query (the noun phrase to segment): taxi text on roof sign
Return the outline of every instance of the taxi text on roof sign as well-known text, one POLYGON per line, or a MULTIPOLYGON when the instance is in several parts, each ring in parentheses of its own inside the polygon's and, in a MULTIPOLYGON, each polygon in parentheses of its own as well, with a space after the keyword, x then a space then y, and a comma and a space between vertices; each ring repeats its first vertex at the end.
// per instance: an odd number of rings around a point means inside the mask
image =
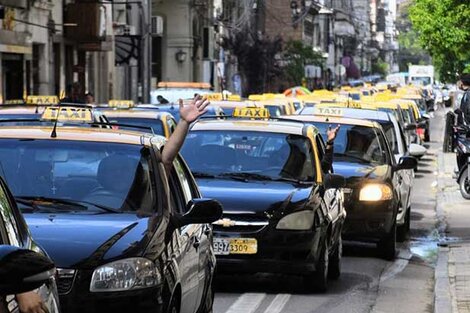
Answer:
POLYGON ((93 118, 91 110, 89 108, 69 107, 47 107, 42 115, 41 120, 47 120, 52 121, 57 119, 57 120, 62 122, 66 121, 77 122, 89 122, 89 123, 93 122, 93 118))
POLYGON ((55 105, 59 103, 59 100, 57 96, 53 95, 49 95, 45 96, 27 96, 26 100, 26 104, 29 105, 55 105))
POLYGON ((109 100, 108 106, 115 108, 130 108, 134 106, 134 104, 133 100, 109 100))
POLYGON ((265 119, 270 117, 268 109, 256 107, 244 107, 240 108, 235 108, 233 115, 235 117, 246 117, 256 119, 265 119))
POLYGON ((7 100, 3 103, 6 105, 20 105, 25 103, 23 99, 10 99, 12 100, 7 100))
POLYGON ((342 108, 328 107, 319 107, 319 106, 314 108, 314 115, 325 116, 333 116, 342 117, 343 115, 343 110, 342 108))

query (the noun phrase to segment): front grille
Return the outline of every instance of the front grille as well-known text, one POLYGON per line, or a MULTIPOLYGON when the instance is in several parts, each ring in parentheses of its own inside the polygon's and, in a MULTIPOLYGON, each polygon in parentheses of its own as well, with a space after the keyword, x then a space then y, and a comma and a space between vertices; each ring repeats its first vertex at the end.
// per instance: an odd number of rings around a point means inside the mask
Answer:
POLYGON ((57 286, 59 295, 63 295, 69 293, 73 286, 74 281, 76 272, 75 270, 65 269, 58 269, 58 281, 57 286))
POLYGON ((214 223, 213 228, 214 231, 223 232, 250 233, 259 232, 268 226, 269 222, 267 218, 263 218, 252 214, 224 214, 222 219, 214 223))
POLYGON ((265 228, 267 226, 237 226, 225 227, 218 225, 213 225, 213 230, 217 232, 224 232, 243 233, 251 233, 258 232, 265 228))

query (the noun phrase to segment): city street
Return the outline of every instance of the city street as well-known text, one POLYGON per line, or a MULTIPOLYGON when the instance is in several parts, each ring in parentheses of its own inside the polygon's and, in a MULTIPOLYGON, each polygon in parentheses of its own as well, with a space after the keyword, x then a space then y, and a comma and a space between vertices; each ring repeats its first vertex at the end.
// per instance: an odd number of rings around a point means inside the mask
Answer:
MULTIPOLYGON (((215 301, 215 312, 244 313, 264 312, 268 313, 285 312, 299 313, 328 312, 433 312, 434 304, 434 268, 437 260, 438 244, 443 238, 445 227, 443 219, 436 214, 436 201, 438 194, 436 177, 438 170, 438 156, 442 151, 442 132, 444 124, 444 110, 440 109, 431 122, 431 140, 428 144, 428 152, 420 161, 414 184, 412 197, 411 236, 410 240, 399 245, 399 254, 394 262, 389 262, 376 257, 374 248, 364 245, 346 245, 343 260, 342 275, 338 281, 331 281, 327 292, 323 294, 304 292, 300 279, 295 277, 259 275, 252 276, 224 275, 218 277, 215 301)), ((454 179, 454 190, 458 189, 454 179)))

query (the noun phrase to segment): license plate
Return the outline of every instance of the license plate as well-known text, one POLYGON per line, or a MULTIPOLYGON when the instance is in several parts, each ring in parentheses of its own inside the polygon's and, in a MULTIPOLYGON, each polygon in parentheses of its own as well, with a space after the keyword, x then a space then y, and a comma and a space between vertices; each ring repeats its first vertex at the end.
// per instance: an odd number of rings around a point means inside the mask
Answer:
POLYGON ((242 254, 257 254, 257 240, 253 238, 214 238, 213 246, 215 255, 242 254))

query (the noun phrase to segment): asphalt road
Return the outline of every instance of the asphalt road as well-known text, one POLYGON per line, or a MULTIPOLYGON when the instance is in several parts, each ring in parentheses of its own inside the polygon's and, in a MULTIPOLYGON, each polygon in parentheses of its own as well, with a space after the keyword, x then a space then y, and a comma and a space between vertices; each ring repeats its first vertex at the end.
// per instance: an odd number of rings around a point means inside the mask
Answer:
POLYGON ((278 313, 282 312, 297 313, 343 312, 433 312, 434 265, 436 261, 440 222, 436 216, 436 152, 442 146, 443 112, 437 112, 431 123, 431 141, 428 145, 428 154, 420 161, 414 184, 412 199, 412 219, 410 240, 399 244, 399 252, 395 261, 391 262, 377 258, 374 247, 349 243, 345 247, 345 252, 342 262, 342 274, 339 280, 331 281, 327 292, 322 294, 306 292, 302 287, 300 277, 262 274, 254 275, 219 275, 216 279, 216 288, 214 313, 278 313))

